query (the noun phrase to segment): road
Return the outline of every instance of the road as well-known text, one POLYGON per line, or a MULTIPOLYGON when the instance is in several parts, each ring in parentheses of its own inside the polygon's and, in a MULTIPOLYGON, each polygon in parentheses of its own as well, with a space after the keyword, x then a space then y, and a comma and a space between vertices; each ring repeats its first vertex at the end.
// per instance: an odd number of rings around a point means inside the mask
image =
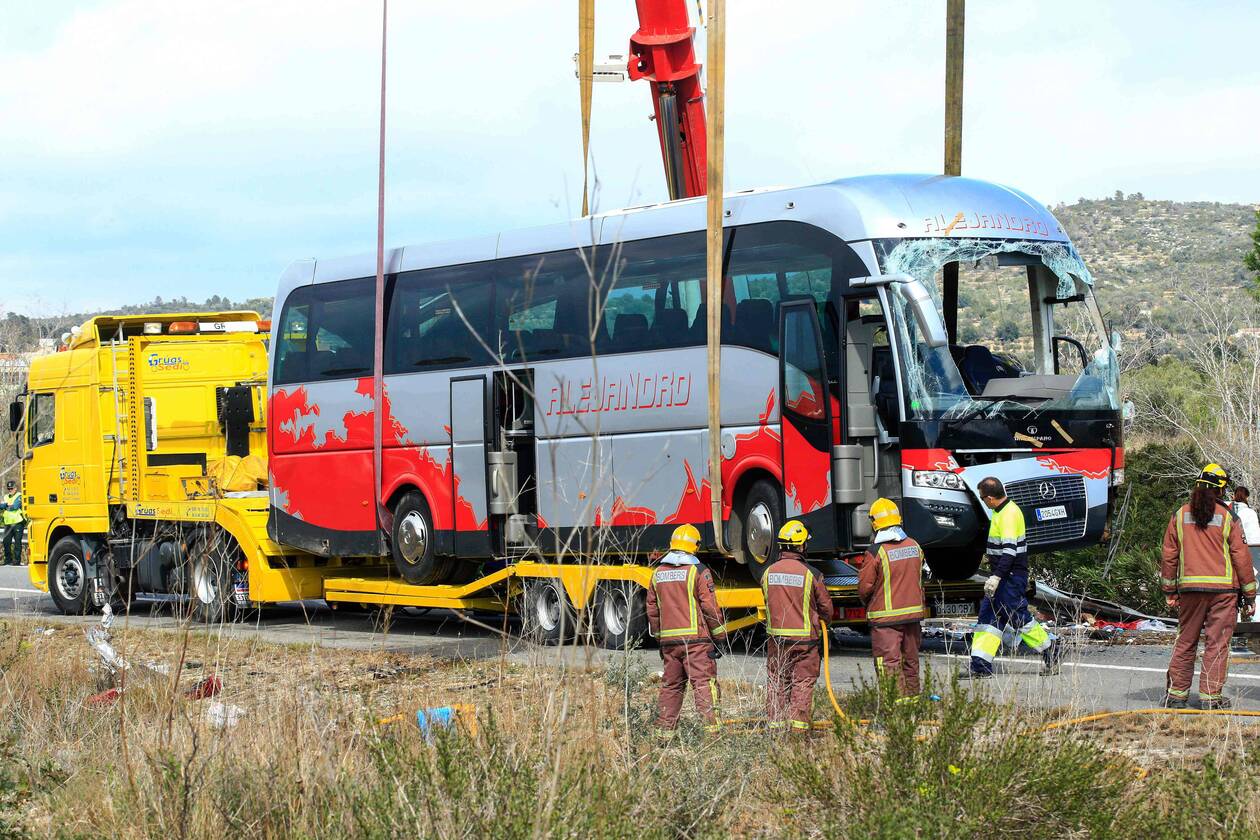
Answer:
MULTIPOLYGON (((226 632, 284 644, 315 644, 338 648, 404 651, 450 659, 473 660, 500 656, 506 643, 510 661, 549 665, 598 665, 616 654, 582 647, 540 648, 513 637, 506 640, 495 630, 501 618, 484 618, 495 627, 481 626, 441 610, 420 616, 396 615, 387 631, 369 614, 342 609, 335 611, 316 601, 270 607, 251 622, 232 625, 226 632)), ((1039 677, 1040 660, 1030 656, 1004 656, 999 661, 997 678, 979 685, 997 699, 1044 707, 1061 707, 1082 713, 1156 706, 1163 696, 1168 647, 1088 644, 1073 647, 1058 677, 1039 677)), ((28 616, 47 622, 88 624, 98 620, 93 617, 65 617, 58 614, 47 595, 32 589, 24 568, 0 567, 0 615, 28 616)), ((872 678, 869 640, 860 636, 841 640, 832 649, 831 668, 835 690, 844 691, 872 678)), ((1260 710, 1260 658, 1241 652, 1235 654, 1226 693, 1241 708, 1260 710)), ((740 642, 720 662, 721 679, 764 682, 764 659, 755 640, 749 649, 740 642)), ((942 640, 926 641, 924 667, 947 682, 950 674, 965 663, 965 649, 948 649, 942 640)), ((141 601, 129 617, 130 626, 145 628, 174 628, 179 624, 161 602, 141 601)), ((629 653, 649 665, 660 661, 654 649, 629 653)))

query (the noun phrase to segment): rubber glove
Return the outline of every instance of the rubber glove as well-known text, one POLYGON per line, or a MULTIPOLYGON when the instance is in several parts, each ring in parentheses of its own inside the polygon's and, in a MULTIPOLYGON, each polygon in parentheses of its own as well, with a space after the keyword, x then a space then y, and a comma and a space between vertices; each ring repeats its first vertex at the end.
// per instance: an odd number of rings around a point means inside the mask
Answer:
POLYGON ((992 575, 984 582, 984 592, 986 597, 993 598, 995 595, 1001 582, 1000 576, 992 575))

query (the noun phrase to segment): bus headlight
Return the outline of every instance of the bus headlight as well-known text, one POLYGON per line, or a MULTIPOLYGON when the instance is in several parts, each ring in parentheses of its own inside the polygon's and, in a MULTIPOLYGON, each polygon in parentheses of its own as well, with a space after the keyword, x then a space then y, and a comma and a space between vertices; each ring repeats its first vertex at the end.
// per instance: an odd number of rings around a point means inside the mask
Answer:
POLYGON ((965 485, 960 476, 952 472, 944 471, 921 471, 915 470, 912 475, 912 485, 919 487, 924 487, 936 489, 959 490, 965 490, 965 485))

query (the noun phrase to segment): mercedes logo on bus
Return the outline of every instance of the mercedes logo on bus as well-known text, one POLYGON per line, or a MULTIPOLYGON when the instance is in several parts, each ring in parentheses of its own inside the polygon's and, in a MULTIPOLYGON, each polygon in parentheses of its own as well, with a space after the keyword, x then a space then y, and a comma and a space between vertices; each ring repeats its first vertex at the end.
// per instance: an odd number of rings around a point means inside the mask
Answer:
POLYGON ((1042 500, 1053 500, 1057 495, 1057 490, 1051 482, 1047 481, 1043 481, 1039 483, 1038 488, 1039 495, 1042 500))

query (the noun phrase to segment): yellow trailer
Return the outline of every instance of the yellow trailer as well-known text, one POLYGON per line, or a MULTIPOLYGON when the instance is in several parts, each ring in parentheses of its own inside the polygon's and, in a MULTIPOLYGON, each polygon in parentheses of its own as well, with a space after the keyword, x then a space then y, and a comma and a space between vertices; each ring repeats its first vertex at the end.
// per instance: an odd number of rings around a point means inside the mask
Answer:
MULTIPOLYGON (((204 621, 224 621, 241 610, 279 602, 322 599, 332 604, 391 605, 519 613, 524 633, 542 643, 559 643, 573 628, 594 628, 604 646, 633 644, 647 632, 643 599, 652 570, 646 565, 561 563, 519 557, 467 584, 413 585, 396 578, 389 560, 316 557, 269 539, 266 452, 267 323, 252 311, 96 317, 77 329, 65 349, 33 360, 25 390, 11 407, 10 418, 22 452, 24 505, 30 518, 30 580, 67 613, 80 613, 110 603, 119 610, 139 593, 176 594, 204 621)), ((765 612, 760 588, 745 579, 720 580, 716 592, 732 630, 758 622, 765 612)), ((930 593, 937 611, 976 603, 976 585, 965 582, 935 584, 930 593)), ((829 587, 846 622, 864 622, 852 581, 829 587)))

